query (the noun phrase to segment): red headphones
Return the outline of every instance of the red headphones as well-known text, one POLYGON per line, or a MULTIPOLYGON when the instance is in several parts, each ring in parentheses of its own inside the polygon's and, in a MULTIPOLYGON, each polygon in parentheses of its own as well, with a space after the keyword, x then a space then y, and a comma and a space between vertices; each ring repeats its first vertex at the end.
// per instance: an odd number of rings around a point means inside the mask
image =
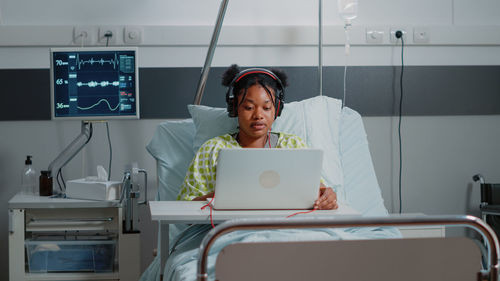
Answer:
POLYGON ((237 109, 237 100, 236 96, 234 92, 234 85, 246 76, 253 74, 263 74, 267 75, 276 81, 278 88, 275 94, 275 100, 276 98, 275 107, 276 117, 280 115, 283 109, 284 105, 284 88, 282 83, 278 76, 272 72, 266 69, 260 68, 249 68, 251 69, 244 70, 238 73, 228 86, 228 90, 226 94, 227 109, 229 117, 237 117, 238 114, 237 109))

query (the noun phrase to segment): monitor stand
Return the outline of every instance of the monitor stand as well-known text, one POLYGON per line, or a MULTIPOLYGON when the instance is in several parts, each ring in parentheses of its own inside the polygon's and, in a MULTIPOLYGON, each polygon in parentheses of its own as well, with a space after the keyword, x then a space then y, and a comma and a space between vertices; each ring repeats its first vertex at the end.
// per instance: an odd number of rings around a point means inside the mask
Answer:
MULTIPOLYGON (((58 171, 70 161, 90 140, 92 136, 92 123, 89 121, 81 121, 81 132, 54 160, 50 163, 48 168, 49 176, 53 177, 57 175, 58 171)), ((55 182, 53 182, 52 190, 54 191, 55 182)), ((62 193, 65 193, 65 190, 62 190, 62 193)), ((63 187, 60 188, 63 189, 63 187)))

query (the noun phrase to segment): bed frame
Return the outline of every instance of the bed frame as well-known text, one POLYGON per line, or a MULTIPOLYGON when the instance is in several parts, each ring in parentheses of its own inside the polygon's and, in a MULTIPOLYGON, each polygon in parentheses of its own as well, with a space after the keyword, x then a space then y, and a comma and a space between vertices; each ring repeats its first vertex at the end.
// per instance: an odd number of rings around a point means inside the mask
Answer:
POLYGON ((226 234, 240 230, 255 230, 301 228, 326 228, 431 226, 464 227, 473 229, 482 236, 487 252, 482 267, 480 247, 471 240, 463 237, 447 238, 390 239, 347 241, 275 242, 253 243, 240 243, 227 246, 218 255, 215 268, 216 280, 334 280, 336 276, 342 280, 417 280, 487 280, 498 281, 498 262, 499 242, 493 230, 480 219, 470 216, 426 216, 422 217, 395 217, 348 219, 312 219, 276 220, 272 219, 258 220, 234 220, 221 224, 208 233, 200 247, 198 266, 198 281, 208 280, 207 267, 208 252, 216 239, 226 234))

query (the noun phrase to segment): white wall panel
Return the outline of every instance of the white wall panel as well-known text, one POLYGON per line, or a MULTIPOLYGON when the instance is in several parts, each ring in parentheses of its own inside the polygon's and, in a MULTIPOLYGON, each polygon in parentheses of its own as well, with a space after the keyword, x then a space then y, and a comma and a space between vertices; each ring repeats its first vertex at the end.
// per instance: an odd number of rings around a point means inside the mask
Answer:
POLYGON ((72 24, 78 25, 99 24, 117 24, 140 25, 159 24, 202 25, 214 22, 217 14, 219 0, 188 0, 184 1, 170 0, 149 0, 145 1, 125 0, 108 0, 104 1, 96 0, 75 1, 53 0, 38 1, 34 0, 5 0, 0 3, 4 24, 14 25, 21 24, 45 24, 49 25, 72 24))
POLYGON ((457 25, 500 25, 500 1, 496 0, 454 0, 454 23, 457 25))
MULTIPOLYGON (((317 47, 308 46, 298 47, 291 46, 285 47, 243 47, 230 46, 217 48, 212 65, 222 67, 235 63, 245 66, 318 66, 318 52, 317 47)), ((478 47, 466 46, 459 47, 443 46, 424 47, 420 46, 405 47, 405 65, 500 65, 500 48, 495 46, 482 46, 478 47)), ((207 47, 140 47, 139 52, 139 67, 202 67, 205 58, 207 47)), ((13 48, 0 48, 0 69, 49 68, 49 47, 39 47, 33 48, 29 47, 13 48)), ((350 55, 347 59, 348 66, 374 66, 401 65, 401 46, 390 47, 386 46, 352 46, 350 55)), ((326 46, 323 51, 323 66, 343 66, 346 60, 343 46, 326 46)))
MULTIPOLYGON (((403 208, 404 212, 422 212, 428 214, 472 214, 479 215, 480 193, 479 184, 472 182, 472 175, 482 172, 487 182, 500 182, 500 166, 498 162, 500 151, 497 146, 500 141, 500 130, 497 125, 500 120, 500 116, 444 116, 442 117, 403 117, 402 128, 403 150, 403 169, 402 182, 403 208)), ((397 212, 399 208, 398 192, 399 154, 397 131, 397 117, 364 117, 364 121, 376 172, 385 202, 388 209, 397 212)))
MULTIPOLYGON (((97 0, 75 1, 53 0, 38 1, 28 0, 4 0, 0 7, 4 16, 3 24, 88 24, 92 23, 109 24, 133 24, 146 25, 150 24, 181 25, 201 25, 214 24, 221 0, 188 0, 184 1, 172 0, 153 0, 145 1, 123 0, 111 0, 103 1, 97 0)), ((228 13, 225 19, 226 23, 235 25, 246 24, 259 25, 278 24, 316 24, 314 19, 317 15, 317 1, 289 0, 255 0, 250 2, 246 1, 231 0, 228 6, 228 13)))
POLYGON ((434 25, 447 25, 452 23, 452 0, 359 0, 359 14, 354 23, 365 24, 382 24, 393 25, 406 24, 413 25, 417 24, 434 25))
MULTIPOLYGON (((65 24, 119 24, 142 25, 205 25, 214 23, 221 0, 153 0, 145 1, 123 0, 91 0, 81 1, 47 0, 42 1, 30 0, 4 0, 0 4, 4 24, 46 24, 50 25, 65 24)), ((227 15, 225 22, 231 25, 317 25, 318 19, 318 0, 259 0, 249 1, 230 0, 227 15)), ((437 24, 451 24, 451 0, 434 1, 430 0, 359 0, 359 15, 354 24, 374 23, 385 24, 412 24, 416 23, 437 24)), ((324 16, 324 24, 341 24, 335 0, 323 0, 324 16)))

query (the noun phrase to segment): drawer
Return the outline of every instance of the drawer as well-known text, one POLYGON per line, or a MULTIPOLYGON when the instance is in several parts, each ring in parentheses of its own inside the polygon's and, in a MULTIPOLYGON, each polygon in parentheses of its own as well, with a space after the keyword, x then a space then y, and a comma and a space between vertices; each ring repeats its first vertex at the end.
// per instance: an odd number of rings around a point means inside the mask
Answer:
POLYGON ((71 272, 112 272, 114 268, 116 247, 116 240, 100 241, 38 241, 26 240, 25 242, 28 264, 29 273, 71 272))
POLYGON ((82 231, 86 230, 99 231, 110 231, 117 232, 119 223, 117 208, 94 208, 92 209, 26 209, 25 214, 25 228, 27 232, 52 231, 82 231))

